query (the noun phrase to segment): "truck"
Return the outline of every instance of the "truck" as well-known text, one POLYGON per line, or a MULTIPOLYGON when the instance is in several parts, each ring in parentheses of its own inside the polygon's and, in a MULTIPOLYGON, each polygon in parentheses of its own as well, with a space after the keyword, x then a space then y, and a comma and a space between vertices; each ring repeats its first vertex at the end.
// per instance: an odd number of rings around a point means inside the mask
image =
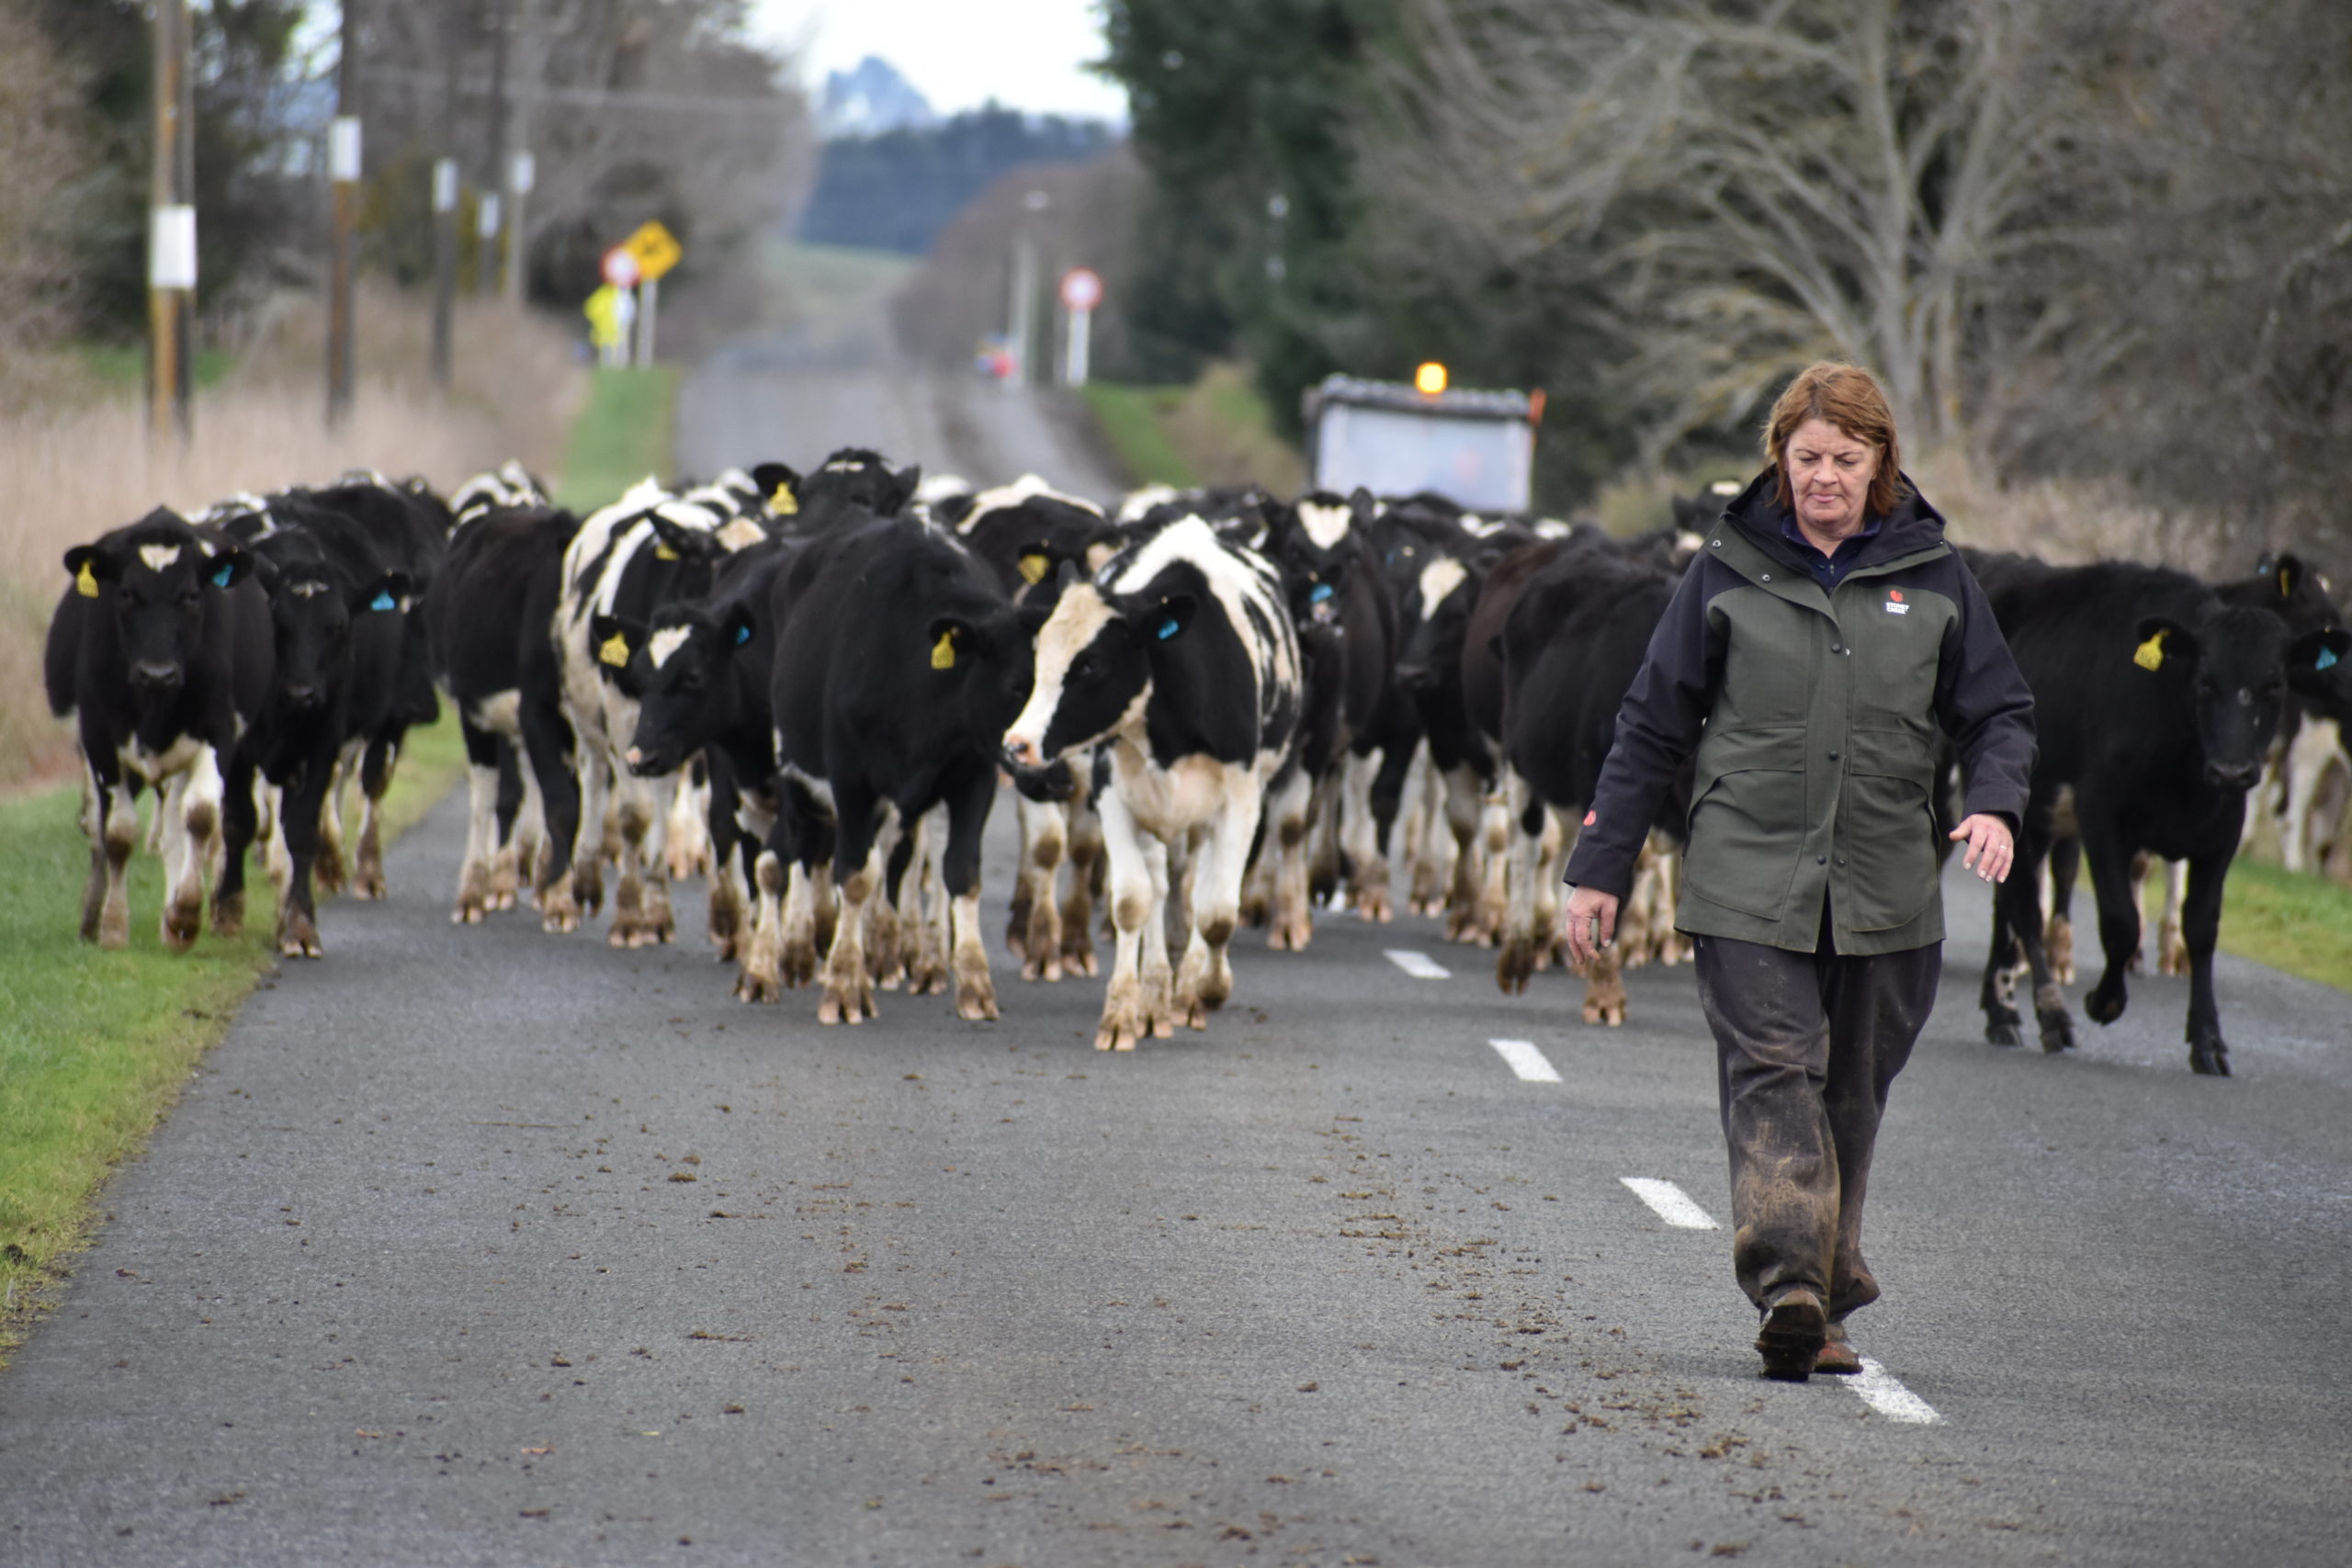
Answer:
POLYGON ((1542 391, 1445 389, 1442 371, 1425 366, 1418 386, 1331 375, 1302 395, 1311 485, 1344 494, 1361 486, 1383 496, 1435 491, 1473 511, 1526 511, 1532 507, 1532 468, 1535 430, 1543 411, 1542 391))

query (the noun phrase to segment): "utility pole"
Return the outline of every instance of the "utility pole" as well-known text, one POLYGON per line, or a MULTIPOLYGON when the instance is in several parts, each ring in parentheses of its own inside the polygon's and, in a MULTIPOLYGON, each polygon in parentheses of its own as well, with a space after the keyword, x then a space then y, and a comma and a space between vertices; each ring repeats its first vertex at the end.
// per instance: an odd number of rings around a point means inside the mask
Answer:
POLYGON ((506 179, 504 141, 509 37, 513 22, 513 0, 494 0, 490 12, 492 31, 487 167, 481 184, 477 290, 487 298, 499 292, 499 239, 506 179))
POLYGON ((517 30, 519 81, 514 105, 513 152, 499 174, 504 184, 503 218, 508 238, 504 254, 503 294, 509 303, 519 308, 525 300, 528 255, 528 230, 525 207, 535 180, 535 163, 531 148, 533 97, 543 69, 544 51, 537 49, 533 25, 536 0, 511 0, 510 18, 517 30))
POLYGON ((337 71, 337 107, 330 139, 330 172, 333 192, 327 344, 327 422, 331 427, 342 423, 350 414, 356 382, 354 331, 355 236, 362 165, 358 10, 362 0, 341 0, 340 51, 337 71))
POLYGON ((458 166, 455 155, 462 14, 459 0, 447 0, 443 12, 442 40, 445 62, 445 88, 441 131, 443 152, 434 164, 432 191, 435 233, 435 280, 431 348, 433 378, 445 393, 450 386, 458 242, 458 166))
POLYGON ((194 200, 193 109, 190 25, 185 0, 154 0, 153 148, 151 178, 149 273, 151 349, 149 374, 151 438, 158 442, 170 434, 186 442, 191 434, 192 322, 197 270, 197 239, 194 200))
POLYGON ((1024 387, 1030 384, 1036 286, 1035 215, 1045 210, 1050 202, 1046 192, 1033 189, 1023 196, 1023 213, 1017 220, 1008 313, 1008 332, 1011 363, 1010 386, 1024 387))

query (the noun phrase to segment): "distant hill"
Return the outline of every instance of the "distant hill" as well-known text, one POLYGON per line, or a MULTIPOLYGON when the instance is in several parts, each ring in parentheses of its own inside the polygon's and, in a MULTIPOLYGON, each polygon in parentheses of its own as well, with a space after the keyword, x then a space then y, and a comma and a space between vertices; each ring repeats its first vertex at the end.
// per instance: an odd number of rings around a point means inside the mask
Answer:
POLYGON ((935 125, 940 118, 926 98, 888 62, 870 54, 852 70, 830 72, 820 97, 816 117, 821 137, 869 136, 898 130, 921 130, 935 125))
POLYGON ((927 254, 936 234, 985 187, 1011 168, 1028 164, 1084 162, 1102 152, 1118 140, 1111 128, 1098 121, 1035 117, 992 105, 928 126, 831 138, 821 147, 816 181, 797 237, 807 243, 882 249, 910 254, 927 254))

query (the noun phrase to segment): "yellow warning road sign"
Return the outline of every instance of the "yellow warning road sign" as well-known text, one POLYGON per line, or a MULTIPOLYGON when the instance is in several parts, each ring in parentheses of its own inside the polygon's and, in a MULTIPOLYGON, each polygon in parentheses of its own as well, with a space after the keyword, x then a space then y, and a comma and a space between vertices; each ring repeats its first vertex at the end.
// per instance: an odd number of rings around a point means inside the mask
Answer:
POLYGON ((622 248, 633 255, 639 263, 641 278, 646 281, 657 280, 674 266, 683 256, 683 247, 667 228, 658 220, 650 220, 642 225, 622 243, 622 248))

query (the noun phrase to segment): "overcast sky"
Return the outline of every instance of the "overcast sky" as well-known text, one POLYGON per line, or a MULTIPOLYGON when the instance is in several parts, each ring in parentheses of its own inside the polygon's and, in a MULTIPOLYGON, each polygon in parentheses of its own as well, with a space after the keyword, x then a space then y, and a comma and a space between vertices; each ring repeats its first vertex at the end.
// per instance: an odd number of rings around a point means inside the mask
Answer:
POLYGON ((1018 109, 1125 120, 1125 93, 1082 68, 1104 51, 1095 0, 751 0, 753 35, 799 52, 804 80, 820 88, 828 71, 851 67, 870 53, 890 62, 942 114, 977 107, 989 98, 1018 109))

